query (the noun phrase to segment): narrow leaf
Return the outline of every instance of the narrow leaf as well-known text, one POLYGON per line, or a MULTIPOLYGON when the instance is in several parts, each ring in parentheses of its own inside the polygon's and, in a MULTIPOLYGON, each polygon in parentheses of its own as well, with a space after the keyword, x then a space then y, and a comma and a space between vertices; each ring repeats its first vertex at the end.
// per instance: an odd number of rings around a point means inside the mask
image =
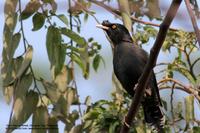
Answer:
POLYGON ((61 43, 61 34, 59 29, 53 26, 50 26, 48 29, 46 39, 46 44, 48 56, 49 60, 51 64, 51 68, 53 73, 53 78, 55 79, 56 76, 60 73, 62 69, 64 64, 65 58, 66 54, 65 56, 66 49, 61 43))
POLYGON ((26 72, 30 65, 32 61, 33 52, 33 48, 30 44, 29 47, 28 47, 26 52, 25 57, 18 72, 17 73, 16 77, 17 79, 21 77, 25 72, 26 74, 26 72))
POLYGON ((66 91, 67 87, 68 75, 67 71, 68 73, 67 68, 67 66, 64 66, 61 71, 56 77, 54 81, 56 84, 59 90, 62 92, 66 91))
POLYGON ((191 96, 187 96, 185 99, 185 119, 188 124, 189 122, 189 121, 194 119, 194 97, 190 95, 191 96))
POLYGON ((94 57, 93 62, 93 67, 96 72, 99 66, 100 62, 100 60, 101 58, 99 54, 98 54, 94 57))

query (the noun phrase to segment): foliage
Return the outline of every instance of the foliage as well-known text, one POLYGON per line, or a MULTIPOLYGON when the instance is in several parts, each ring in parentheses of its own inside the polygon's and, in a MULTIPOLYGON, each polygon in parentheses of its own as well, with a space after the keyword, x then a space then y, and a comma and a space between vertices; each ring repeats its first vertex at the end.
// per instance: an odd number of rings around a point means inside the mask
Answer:
MULTIPOLYGON (((99 67, 104 61, 99 52, 102 46, 92 38, 87 39, 79 34, 82 21, 86 21, 90 15, 97 21, 94 11, 90 11, 91 4, 96 2, 92 0, 77 0, 72 2, 68 0, 69 9, 66 14, 59 14, 57 11, 57 1, 53 0, 35 0, 27 1, 25 8, 21 8, 21 0, 6 0, 4 13, 5 15, 5 23, 3 33, 3 41, 2 64, 1 71, 3 82, 3 92, 5 99, 9 105, 13 99, 12 111, 7 132, 11 132, 22 125, 32 116, 32 132, 39 132, 37 125, 44 125, 42 132, 58 132, 58 120, 65 124, 65 132, 73 133, 86 132, 107 132, 111 133, 119 131, 129 107, 131 100, 130 96, 120 88, 114 80, 116 90, 112 94, 112 100, 99 100, 92 104, 90 96, 86 97, 85 102, 80 101, 75 78, 74 71, 76 65, 81 69, 83 78, 89 78, 91 66, 97 73, 99 67), (36 77, 32 64, 32 57, 34 52, 34 48, 26 38, 24 31, 23 22, 29 19, 33 21, 32 32, 36 32, 43 28, 46 30, 46 49, 50 63, 51 77, 52 81, 48 81, 42 77, 36 77), (16 57, 15 52, 20 45, 24 45, 24 52, 16 57), (55 19, 63 23, 58 26, 58 22, 54 22, 55 19), (72 110, 71 106, 75 106, 78 108, 72 110), (43 84, 40 89, 38 84, 43 84), (84 20, 80 19, 83 14, 84 20), (16 30, 18 25, 20 30, 16 30), (80 107, 85 106, 84 110, 80 107)), ((200 58, 193 55, 198 53, 196 45, 196 38, 194 33, 179 30, 175 31, 169 31, 168 36, 163 47, 163 51, 168 55, 172 55, 176 52, 175 58, 170 62, 164 62, 157 65, 157 67, 162 67, 161 71, 156 73, 163 75, 158 84, 160 89, 170 89, 172 90, 170 103, 163 101, 164 109, 166 116, 166 132, 170 132, 173 130, 177 132, 181 131, 186 132, 193 131, 194 133, 199 132, 199 122, 194 114, 194 100, 200 101, 199 89, 200 73, 196 71, 200 58), (179 89, 191 94, 185 98, 184 102, 179 102, 175 108, 173 101, 173 89, 179 89), (179 81, 175 80, 177 72, 188 81, 189 87, 179 81), (184 122, 184 126, 180 126, 180 122, 184 122), (170 110, 167 105, 171 105, 170 110)), ((151 20, 153 19, 162 20, 158 0, 144 1, 133 0, 129 1, 130 7, 130 14, 136 17, 147 17, 151 20), (148 9, 145 13, 143 9, 148 9)), ((156 38, 157 30, 151 26, 133 23, 134 28, 133 36, 134 42, 141 47, 148 44, 150 39, 156 38)), ((131 127, 131 132, 136 133, 151 132, 151 128, 144 123, 142 110, 141 109, 133 122, 134 126, 131 127)), ((196 14, 199 13, 197 4, 195 0, 190 2, 194 5, 196 14)), ((111 2, 110 0, 104 0, 99 3, 104 4, 111 2)))

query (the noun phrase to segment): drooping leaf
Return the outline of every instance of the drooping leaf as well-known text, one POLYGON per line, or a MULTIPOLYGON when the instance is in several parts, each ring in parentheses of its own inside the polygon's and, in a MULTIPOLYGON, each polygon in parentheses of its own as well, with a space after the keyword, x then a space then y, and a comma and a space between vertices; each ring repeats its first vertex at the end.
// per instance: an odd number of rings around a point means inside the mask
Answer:
POLYGON ((69 112, 68 119, 67 117, 68 121, 65 126, 65 132, 69 132, 73 130, 75 129, 72 129, 76 127, 74 127, 76 124, 76 120, 78 120, 79 116, 79 112, 77 110, 73 110, 70 114, 69 112))
POLYGON ((64 64, 65 58, 66 54, 65 56, 66 49, 61 43, 61 34, 59 29, 53 26, 50 26, 48 29, 46 39, 46 44, 48 56, 49 60, 51 64, 51 68, 53 73, 53 78, 54 78, 60 73, 62 69, 64 64))
POLYGON ((96 72, 98 68, 101 60, 100 61, 101 58, 99 54, 98 54, 94 57, 93 62, 93 67, 96 72))
POLYGON ((159 0, 148 0, 147 3, 146 8, 149 10, 145 13, 149 18, 153 19, 151 18, 157 18, 157 19, 161 18, 161 13, 159 5, 159 0))
MULTIPOLYGON (((67 108, 70 109, 70 106, 75 103, 78 103, 79 102, 78 99, 76 92, 77 91, 73 88, 68 88, 67 93, 65 93, 65 98, 67 101, 67 108)), ((69 110, 68 111, 69 113, 69 110)))
POLYGON ((82 129, 82 125, 77 125, 75 126, 71 129, 69 133, 79 133, 83 132, 82 129))
POLYGON ((110 124, 109 129, 109 133, 113 133, 116 132, 116 128, 121 124, 117 121, 115 122, 110 124))
POLYGON ((49 116, 48 112, 47 107, 41 106, 42 107, 37 107, 33 114, 32 123, 32 128, 33 126, 32 133, 46 133, 47 129, 52 127, 50 126, 52 125, 48 125, 48 120, 49 116))
POLYGON ((68 102, 66 98, 65 98, 62 94, 54 105, 52 112, 51 112, 54 116, 59 117, 64 117, 62 118, 66 117, 69 112, 68 111, 69 109, 67 104, 68 102))
POLYGON ((91 98, 92 97, 88 96, 85 98, 85 102, 84 103, 88 106, 92 105, 91 104, 91 98))
POLYGON ((23 59, 23 57, 21 56, 18 57, 14 59, 11 59, 11 60, 10 64, 11 63, 7 68, 7 70, 11 70, 7 72, 3 81, 4 85, 3 92, 4 97, 7 103, 8 104, 9 104, 13 95, 14 85, 13 83, 13 85, 9 85, 12 80, 13 82, 14 78, 15 80, 16 74, 18 71, 22 63, 23 59))
POLYGON ((30 1, 29 1, 25 8, 22 12, 20 20, 21 19, 23 20, 29 18, 31 16, 39 9, 41 5, 39 0, 32 0, 30 1))
POLYGON ((32 83, 33 79, 32 75, 29 73, 29 74, 22 76, 20 80, 14 81, 18 83, 16 83, 16 89, 15 87, 16 90, 16 94, 15 92, 16 98, 20 97, 24 97, 28 91, 28 90, 32 83))
POLYGON ((36 108, 38 100, 38 93, 35 92, 31 90, 32 91, 30 91, 26 94, 25 98, 20 99, 16 99, 14 106, 14 113, 11 121, 10 126, 14 125, 16 126, 12 126, 15 128, 9 129, 8 128, 8 132, 10 132, 17 128, 27 121, 36 108))
POLYGON ((19 44, 21 38, 21 34, 19 33, 15 33, 12 38, 11 46, 12 45, 8 50, 9 55, 10 53, 10 58, 12 58, 15 52, 15 51, 17 48, 19 44))
POLYGON ((42 83, 43 85, 46 90, 47 96, 51 101, 53 104, 56 104, 59 99, 61 95, 58 89, 57 88, 56 84, 54 83, 48 82, 42 79, 42 83))
POLYGON ((192 121, 194 118, 194 96, 190 95, 191 96, 187 96, 185 99, 185 119, 187 123, 189 123, 191 119, 192 121))
POLYGON ((16 79, 20 78, 23 74, 25 74, 30 65, 32 61, 33 51, 33 47, 30 45, 29 45, 26 52, 25 57, 22 63, 20 68, 17 73, 16 78, 16 79))
POLYGON ((33 16, 32 20, 33 22, 33 26, 32 31, 36 31, 40 29, 41 27, 42 29, 42 25, 43 26, 45 22, 45 18, 44 14, 38 12, 33 16))
POLYGON ((88 65, 86 66, 84 62, 82 60, 80 56, 76 54, 72 54, 71 56, 72 60, 76 62, 79 66, 81 69, 84 76, 85 77, 87 77, 88 76, 87 67, 90 67, 88 65))
POLYGON ((56 84, 58 88, 61 92, 64 92, 67 88, 68 79, 68 75, 67 66, 63 66, 63 67, 61 71, 56 77, 54 81, 56 84))
POLYGON ((10 104, 12 96, 13 96, 13 89, 14 91, 13 86, 8 86, 4 88, 3 93, 5 100, 7 104, 10 104))
POLYGON ((48 132, 51 133, 59 133, 58 128, 58 121, 56 117, 50 116, 49 115, 48 124, 49 125, 51 125, 51 128, 48 129, 48 132))

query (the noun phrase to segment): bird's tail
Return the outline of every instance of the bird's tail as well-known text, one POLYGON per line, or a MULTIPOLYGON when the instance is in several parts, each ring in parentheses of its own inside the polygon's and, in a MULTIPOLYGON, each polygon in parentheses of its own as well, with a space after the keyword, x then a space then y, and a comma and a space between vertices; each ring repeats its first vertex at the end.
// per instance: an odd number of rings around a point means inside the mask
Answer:
POLYGON ((142 102, 143 109, 144 111, 145 121, 149 124, 154 127, 155 131, 156 129, 158 133, 163 133, 164 131, 163 132, 164 122, 164 117, 163 113, 160 108, 160 103, 155 99, 151 97, 147 98, 147 96, 144 101, 145 102, 142 102))

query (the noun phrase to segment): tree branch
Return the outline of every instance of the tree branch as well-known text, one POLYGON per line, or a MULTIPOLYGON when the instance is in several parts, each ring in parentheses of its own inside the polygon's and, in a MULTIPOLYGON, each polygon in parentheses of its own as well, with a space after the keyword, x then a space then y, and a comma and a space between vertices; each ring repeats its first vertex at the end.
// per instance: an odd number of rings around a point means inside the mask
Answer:
POLYGON ((191 19, 194 30, 197 38, 197 40, 199 44, 200 47, 200 31, 199 31, 195 16, 193 13, 192 8, 191 8, 189 0, 185 0, 185 2, 189 15, 191 19))
POLYGON ((155 66, 158 55, 164 41, 168 30, 171 23, 176 14, 177 11, 182 1, 183 0, 173 0, 173 1, 161 25, 160 24, 160 29, 157 36, 156 40, 150 52, 150 56, 148 61, 144 69, 143 73, 139 79, 138 84, 136 87, 136 91, 134 96, 132 100, 131 106, 128 112, 127 117, 125 117, 125 121, 122 127, 120 132, 122 133, 126 133, 129 131, 129 127, 126 125, 130 125, 137 112, 141 101, 144 93, 144 91, 147 85, 151 74, 154 66, 155 66))
MULTIPOLYGON (((187 93, 193 95, 200 103, 200 96, 198 95, 198 91, 196 91, 196 90, 186 86, 182 83, 172 78, 165 78, 167 79, 160 80, 158 83, 158 85, 163 83, 166 82, 172 82, 177 84, 179 86, 177 86, 173 89, 178 89, 183 91, 187 93)), ((168 89, 168 87, 159 87, 159 90, 168 89)))
MULTIPOLYGON (((88 0, 88 1, 93 3, 103 8, 114 15, 116 17, 122 19, 121 16, 121 15, 120 11, 111 7, 107 5, 102 2, 94 0, 88 0)), ((140 23, 146 25, 154 26, 155 27, 160 27, 160 24, 156 24, 151 22, 147 22, 139 19, 133 16, 131 16, 131 20, 134 22, 140 23)), ((172 28, 168 28, 173 31, 177 31, 179 29, 172 28)))

